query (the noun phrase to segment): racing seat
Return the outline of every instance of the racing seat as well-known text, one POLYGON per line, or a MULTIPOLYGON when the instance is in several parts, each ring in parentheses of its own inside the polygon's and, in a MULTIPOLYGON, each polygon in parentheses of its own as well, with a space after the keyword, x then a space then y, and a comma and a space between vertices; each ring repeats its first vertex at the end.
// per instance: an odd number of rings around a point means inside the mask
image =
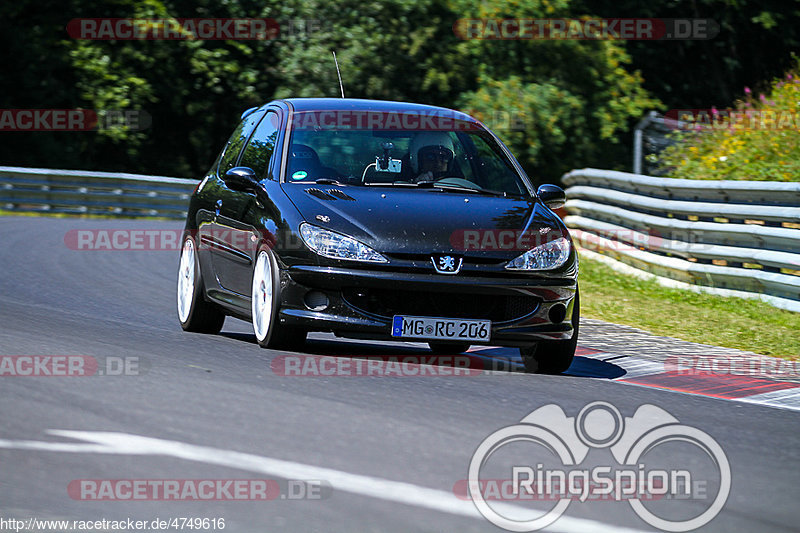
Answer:
POLYGON ((324 166, 321 161, 316 151, 308 145, 300 144, 292 144, 289 150, 289 158, 287 172, 288 181, 294 181, 292 177, 296 172, 306 172, 308 180, 313 180, 321 178, 332 178, 336 179, 342 177, 336 169, 324 166))

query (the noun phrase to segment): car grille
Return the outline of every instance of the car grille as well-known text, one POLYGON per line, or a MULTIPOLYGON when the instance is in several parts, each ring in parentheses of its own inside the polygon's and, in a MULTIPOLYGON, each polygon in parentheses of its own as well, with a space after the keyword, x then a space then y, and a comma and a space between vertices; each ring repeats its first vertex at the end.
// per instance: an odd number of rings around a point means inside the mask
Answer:
POLYGON ((494 295, 439 292, 405 291, 401 290, 352 288, 343 290, 343 297, 348 304, 363 312, 388 318, 397 315, 428 316, 471 319, 487 319, 493 322, 511 322, 526 316, 536 311, 540 302, 536 297, 521 295, 494 295))

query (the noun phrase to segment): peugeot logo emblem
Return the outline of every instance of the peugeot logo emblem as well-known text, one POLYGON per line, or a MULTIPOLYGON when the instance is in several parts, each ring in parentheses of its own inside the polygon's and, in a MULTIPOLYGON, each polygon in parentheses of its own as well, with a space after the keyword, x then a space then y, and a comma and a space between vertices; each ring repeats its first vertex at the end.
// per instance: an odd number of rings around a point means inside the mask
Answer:
POLYGON ((441 256, 432 256, 431 260, 434 267, 437 272, 443 274, 456 274, 461 270, 463 259, 459 257, 458 258, 450 255, 443 255, 441 256))

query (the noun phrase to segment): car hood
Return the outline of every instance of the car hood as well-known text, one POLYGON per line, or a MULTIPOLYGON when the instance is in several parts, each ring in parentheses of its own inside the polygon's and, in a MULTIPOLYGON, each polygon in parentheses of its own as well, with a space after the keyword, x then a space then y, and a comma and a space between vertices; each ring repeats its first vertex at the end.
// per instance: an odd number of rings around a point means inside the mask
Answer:
POLYGON ((400 255, 455 253, 466 256, 502 259, 510 259, 540 243, 566 234, 566 229, 554 213, 534 198, 497 197, 435 189, 412 189, 396 187, 335 186, 291 183, 284 185, 284 190, 305 220, 312 224, 353 237, 383 254, 400 255))

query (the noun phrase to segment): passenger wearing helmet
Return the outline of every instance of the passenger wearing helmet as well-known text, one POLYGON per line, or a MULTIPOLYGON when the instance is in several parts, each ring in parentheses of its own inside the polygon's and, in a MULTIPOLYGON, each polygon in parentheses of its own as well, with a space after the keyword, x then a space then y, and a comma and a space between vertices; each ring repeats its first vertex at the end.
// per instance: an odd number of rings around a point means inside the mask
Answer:
POLYGON ((454 149, 451 137, 445 132, 424 132, 416 135, 410 144, 409 153, 409 159, 415 178, 411 178, 413 182, 430 181, 447 176, 450 165, 454 158, 454 149))

